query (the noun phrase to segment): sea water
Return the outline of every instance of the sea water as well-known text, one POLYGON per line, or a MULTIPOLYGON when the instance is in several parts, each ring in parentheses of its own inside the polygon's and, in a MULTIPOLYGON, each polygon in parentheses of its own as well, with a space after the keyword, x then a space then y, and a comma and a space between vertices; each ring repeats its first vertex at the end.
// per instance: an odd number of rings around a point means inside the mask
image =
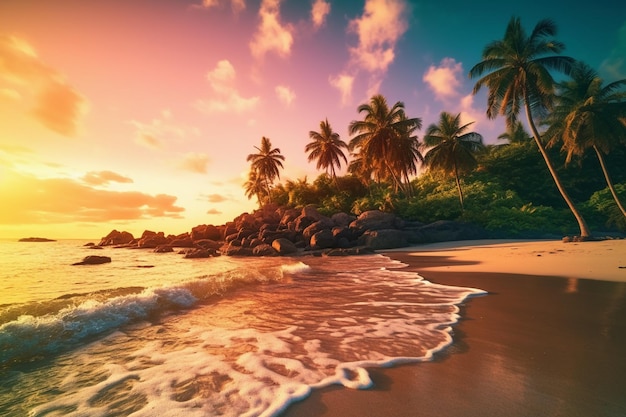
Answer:
POLYGON ((313 389, 335 384, 360 390, 372 385, 366 368, 427 360, 452 342, 452 325, 458 321, 459 306, 468 296, 484 294, 482 290, 432 284, 415 273, 402 271, 402 264, 381 255, 342 257, 218 257, 203 259, 185 259, 177 253, 159 254, 147 250, 106 248, 98 251, 84 247, 84 241, 26 242, 0 241, 0 416, 277 416, 292 402, 306 397, 313 389), (91 254, 110 256, 113 262, 100 265, 70 265, 91 254))

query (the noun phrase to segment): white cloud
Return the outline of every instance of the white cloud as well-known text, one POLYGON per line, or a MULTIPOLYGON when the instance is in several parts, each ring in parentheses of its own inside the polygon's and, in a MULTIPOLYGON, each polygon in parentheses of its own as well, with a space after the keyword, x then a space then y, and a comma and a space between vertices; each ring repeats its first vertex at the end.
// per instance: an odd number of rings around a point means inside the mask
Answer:
POLYGON ((234 68, 228 60, 221 60, 212 71, 207 74, 207 78, 210 87, 214 93, 211 98, 197 100, 196 104, 196 108, 206 113, 223 112, 234 112, 238 113, 254 109, 260 100, 259 96, 254 96, 248 98, 241 96, 235 87, 236 73, 234 68))
POLYGON ((612 50, 609 56, 600 64, 600 70, 603 74, 607 74, 607 81, 611 82, 615 80, 626 78, 626 23, 621 26, 619 30, 617 43, 612 50))
POLYGON ((340 91, 342 105, 346 105, 350 103, 354 81, 355 77, 351 75, 345 73, 334 76, 329 77, 329 83, 334 87, 340 91))
POLYGON ((296 96, 295 92, 293 90, 286 86, 278 86, 274 89, 280 101, 284 103, 285 105, 290 106, 294 100, 295 100, 296 96))
POLYGON ((257 58, 262 58, 266 53, 273 52, 282 57, 289 56, 293 42, 293 27, 289 24, 283 25, 280 20, 280 6, 281 0, 262 0, 259 12, 260 23, 254 36, 249 45, 253 56, 257 58))
POLYGON ((453 58, 444 58, 439 66, 431 65, 423 76, 423 80, 434 93, 437 99, 443 101, 447 100, 451 98, 456 98, 459 94, 458 90, 461 85, 460 77, 462 77, 463 71, 461 62, 457 63, 453 58))
POLYGON ((331 8, 330 3, 324 0, 315 0, 312 6, 311 12, 311 16, 313 24, 316 29, 324 25, 326 18, 330 12, 331 8))

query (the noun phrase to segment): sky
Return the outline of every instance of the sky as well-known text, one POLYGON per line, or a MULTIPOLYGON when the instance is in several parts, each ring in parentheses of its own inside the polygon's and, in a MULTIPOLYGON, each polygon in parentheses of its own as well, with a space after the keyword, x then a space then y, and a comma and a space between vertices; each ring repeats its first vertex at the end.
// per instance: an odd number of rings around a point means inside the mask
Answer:
POLYGON ((554 20, 559 30, 556 38, 566 44, 564 54, 589 63, 608 82, 626 78, 626 4, 602 0, 592 2, 528 1, 523 2, 380 0, 343 1, 323 0, 0 0, 0 238, 42 237, 98 239, 114 229, 128 231, 139 237, 145 229, 179 235, 200 224, 222 225, 240 214, 256 209, 256 199, 249 200, 242 189, 250 167, 247 158, 265 135, 286 159, 280 180, 315 179, 320 173, 304 151, 311 130, 317 131, 325 118, 345 142, 349 142, 348 123, 360 118, 356 108, 380 92, 390 104, 403 101, 408 116, 422 118, 423 126, 417 137, 445 111, 458 114, 491 145, 504 130, 503 120, 485 118, 485 94, 471 95, 475 80, 468 79, 468 70, 481 60, 482 49, 491 41, 502 39, 509 18, 517 15, 528 32, 544 17, 554 20))

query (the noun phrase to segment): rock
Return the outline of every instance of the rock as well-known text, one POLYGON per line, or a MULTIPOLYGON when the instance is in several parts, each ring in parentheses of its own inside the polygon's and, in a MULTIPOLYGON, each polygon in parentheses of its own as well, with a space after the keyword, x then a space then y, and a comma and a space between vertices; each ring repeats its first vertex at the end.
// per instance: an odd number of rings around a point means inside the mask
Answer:
POLYGON ((406 233, 400 230, 394 229, 383 229, 381 230, 370 230, 365 232, 359 239, 359 244, 362 245, 367 246, 375 250, 385 249, 389 249, 405 247, 409 245, 406 233))
POLYGON ((23 238, 19 239, 19 242, 53 242, 57 240, 38 237, 30 237, 28 238, 23 238))
POLYGON ((205 249, 219 250, 222 245, 220 242, 209 239, 203 239, 194 242, 194 246, 205 249))
POLYGON ((357 219, 357 217, 343 212, 339 212, 341 213, 336 213, 331 216, 331 220, 334 222, 335 226, 344 227, 346 227, 350 225, 350 223, 357 219))
POLYGON ((221 239, 221 235, 220 231, 216 226, 210 225, 199 225, 194 227, 193 226, 190 237, 192 241, 207 239, 216 241, 221 239))
POLYGON ((263 243, 254 247, 252 250, 253 255, 256 256, 274 256, 278 255, 278 251, 273 248, 272 246, 268 244, 263 243))
POLYGON ((105 249, 101 246, 97 245, 93 245, 89 246, 89 249, 93 249, 98 250, 105 249))
POLYGON ((189 237, 185 238, 178 238, 172 239, 169 245, 172 247, 183 248, 189 248, 194 247, 194 241, 189 237))
POLYGON ((82 262, 73 263, 72 265, 93 265, 100 264, 109 263, 111 262, 111 258, 107 256, 103 256, 89 255, 89 256, 84 257, 82 262))
POLYGON ((143 232, 142 236, 137 243, 137 247, 142 248, 151 248, 153 249, 161 245, 169 244, 169 240, 165 236, 163 232, 158 232, 158 233, 151 231, 147 230, 143 232))
POLYGON ((301 232, 305 240, 310 240, 313 235, 323 230, 330 230, 335 225, 329 218, 325 218, 317 221, 313 223, 307 227, 301 232))
POLYGON ((363 212, 356 220, 351 223, 349 227, 360 233, 370 230, 397 229, 402 229, 404 226, 404 221, 392 213, 388 213, 375 210, 363 212))
POLYGON ((121 232, 116 230, 113 230, 106 236, 101 239, 98 246, 103 246, 122 245, 131 243, 135 239, 131 233, 124 231, 121 232))
POLYGON ((172 246, 168 245, 160 245, 162 246, 157 246, 154 250, 155 253, 169 253, 174 251, 172 246))
POLYGON ((195 248, 187 251, 184 256, 184 258, 189 259, 208 258, 214 255, 215 253, 216 252, 210 249, 195 248))
POLYGON ((295 244, 291 241, 285 238, 277 238, 272 243, 272 247, 276 250, 279 255, 287 255, 298 252, 298 249, 295 244))
POLYGON ((334 246, 335 240, 332 231, 328 229, 324 229, 316 233, 311 237, 310 242, 310 246, 312 250, 326 249, 334 246))

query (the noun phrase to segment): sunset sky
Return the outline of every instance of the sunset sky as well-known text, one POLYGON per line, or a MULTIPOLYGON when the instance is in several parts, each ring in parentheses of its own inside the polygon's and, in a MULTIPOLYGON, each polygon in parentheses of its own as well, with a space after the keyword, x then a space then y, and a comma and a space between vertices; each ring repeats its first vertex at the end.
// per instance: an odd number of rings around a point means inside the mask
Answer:
POLYGON ((0 238, 41 237, 99 239, 113 229, 126 230, 138 237, 145 229, 179 235, 197 224, 222 224, 255 207, 257 202, 244 197, 243 186, 249 167, 246 158, 266 135, 287 159, 280 180, 315 179, 319 174, 304 152, 310 130, 319 131, 319 122, 327 118, 334 130, 348 143, 347 124, 360 117, 355 109, 374 94, 382 93, 390 103, 404 101, 408 117, 422 117, 424 128, 437 121, 440 111, 461 112, 464 122, 476 121, 472 128, 483 135, 487 143, 495 143, 504 126, 501 120, 485 120, 485 95, 471 96, 473 84, 466 72, 480 60, 484 45, 502 37, 510 17, 518 15, 529 32, 541 18, 552 18, 560 29, 557 38, 566 44, 565 54, 589 63, 608 82, 626 77, 626 6, 615 1, 573 2, 541 1, 507 2, 449 0, 445 2, 394 0, 339 1, 325 0, 88 0, 0 0, 0 238))

